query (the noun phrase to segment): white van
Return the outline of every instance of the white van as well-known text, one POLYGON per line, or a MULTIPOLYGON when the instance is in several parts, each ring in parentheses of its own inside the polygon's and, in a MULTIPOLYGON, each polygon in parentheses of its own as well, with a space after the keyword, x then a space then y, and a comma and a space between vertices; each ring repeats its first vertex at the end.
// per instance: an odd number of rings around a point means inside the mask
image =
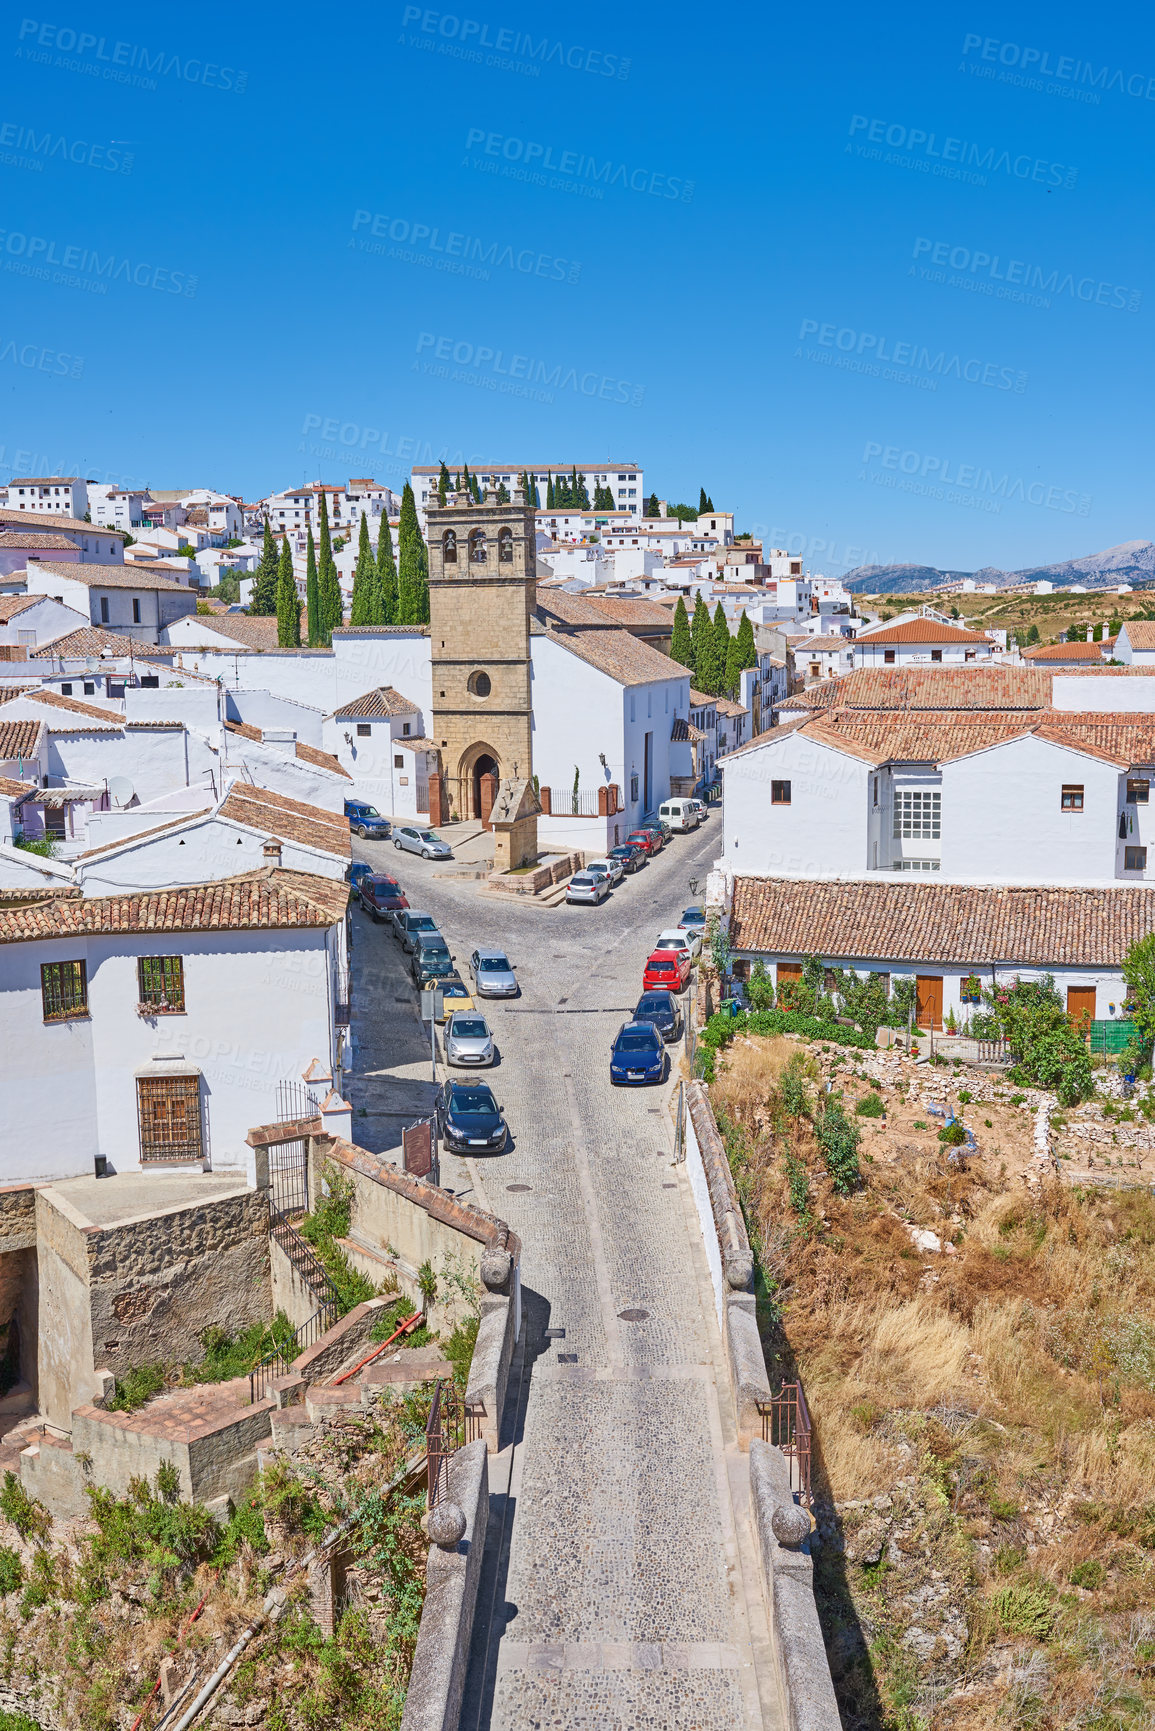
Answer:
POLYGON ((659 818, 670 826, 671 830, 678 832, 686 832, 695 830, 701 820, 696 808, 697 801, 687 798, 671 798, 659 806, 659 818))

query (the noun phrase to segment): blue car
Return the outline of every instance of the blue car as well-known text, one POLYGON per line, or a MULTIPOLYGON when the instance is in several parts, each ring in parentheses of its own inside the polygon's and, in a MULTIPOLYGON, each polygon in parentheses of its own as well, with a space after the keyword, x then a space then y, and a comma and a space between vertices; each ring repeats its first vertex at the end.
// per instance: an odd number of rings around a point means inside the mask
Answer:
POLYGON ((387 839, 391 834, 391 826, 389 821, 381 816, 374 806, 365 802, 347 799, 344 803, 344 811, 349 821, 351 831, 362 838, 387 839))
POLYGON ((346 879, 355 890, 362 879, 373 874, 374 868, 368 862, 360 861, 355 861, 349 867, 346 874, 346 879))
POLYGON ((669 1063, 662 1035, 651 1022, 628 1022, 621 1027, 615 1039, 610 1058, 610 1077, 613 1085, 642 1085, 662 1082, 667 1078, 669 1063))

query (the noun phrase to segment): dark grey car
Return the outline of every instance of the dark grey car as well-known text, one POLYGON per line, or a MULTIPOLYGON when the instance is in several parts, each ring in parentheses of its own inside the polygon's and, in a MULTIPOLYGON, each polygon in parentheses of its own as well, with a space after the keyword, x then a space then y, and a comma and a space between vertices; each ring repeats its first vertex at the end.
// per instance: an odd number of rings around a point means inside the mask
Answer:
POLYGON ((393 916, 393 931, 406 953, 411 953, 422 934, 440 936, 436 922, 430 914, 407 908, 396 912, 393 916))

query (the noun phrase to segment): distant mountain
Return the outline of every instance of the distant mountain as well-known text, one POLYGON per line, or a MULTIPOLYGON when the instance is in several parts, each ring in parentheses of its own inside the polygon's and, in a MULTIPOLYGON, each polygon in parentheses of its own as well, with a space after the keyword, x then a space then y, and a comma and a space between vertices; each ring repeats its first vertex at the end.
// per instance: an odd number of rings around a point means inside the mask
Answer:
POLYGON ((903 564, 865 566, 852 570, 843 580, 849 590, 861 593, 900 594, 925 591, 970 577, 977 583, 995 583, 998 587, 1029 584, 1046 579, 1059 588, 1080 584, 1089 589, 1116 587, 1122 582, 1137 588, 1155 584, 1155 541, 1131 541, 1085 557, 1049 565, 1009 572, 993 567, 970 572, 948 571, 923 565, 903 564))

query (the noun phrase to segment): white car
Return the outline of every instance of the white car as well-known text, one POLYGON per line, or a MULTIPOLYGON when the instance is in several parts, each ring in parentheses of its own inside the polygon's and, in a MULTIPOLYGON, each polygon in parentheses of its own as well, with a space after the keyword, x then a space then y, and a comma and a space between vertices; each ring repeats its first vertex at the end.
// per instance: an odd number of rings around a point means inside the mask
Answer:
POLYGON ((687 954, 693 962, 700 954, 702 943, 701 934, 681 928, 669 928, 660 933, 654 945, 654 950, 671 950, 687 954))
POLYGON ((623 861, 607 858, 597 859, 587 863, 585 870, 607 876, 612 886, 616 886, 624 877, 625 873, 623 861))
POLYGON ((566 902, 572 904, 597 905, 606 899, 610 892, 610 885, 607 877, 591 872, 584 871, 573 874, 566 889, 566 902))

